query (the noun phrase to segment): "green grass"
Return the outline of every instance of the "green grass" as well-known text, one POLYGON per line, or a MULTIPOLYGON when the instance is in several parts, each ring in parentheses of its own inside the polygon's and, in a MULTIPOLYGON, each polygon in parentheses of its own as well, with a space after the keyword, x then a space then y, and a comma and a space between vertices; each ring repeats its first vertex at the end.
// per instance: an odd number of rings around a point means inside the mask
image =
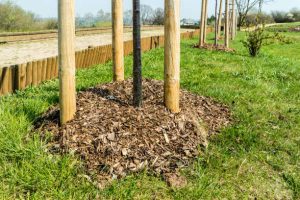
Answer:
MULTIPOLYGON (((182 41, 181 78, 182 87, 198 94, 211 97, 230 106, 234 117, 234 124, 222 130, 220 135, 213 137, 207 150, 196 160, 194 164, 183 172, 188 179, 189 183, 187 187, 180 189, 174 189, 167 186, 160 178, 143 173, 117 181, 103 190, 99 190, 86 178, 82 164, 74 155, 52 155, 47 152, 46 142, 40 138, 38 133, 34 134, 28 134, 34 120, 44 112, 50 106, 58 103, 58 84, 56 80, 47 82, 39 87, 31 88, 11 96, 0 98, 0 199, 14 199, 18 198, 39 199, 93 199, 97 197, 101 199, 244 199, 252 198, 265 199, 300 199, 300 74, 300 35, 287 33, 289 37, 294 37, 295 43, 291 44, 276 44, 265 47, 259 57, 255 58, 249 57, 239 41, 245 36, 241 33, 231 46, 237 49, 237 53, 214 52, 190 48, 198 39, 182 41)), ((77 89, 80 90, 100 83, 109 82, 111 78, 111 62, 89 69, 77 71, 77 89)), ((155 49, 143 54, 143 75, 150 78, 163 79, 163 49, 155 49)), ((126 77, 131 76, 132 57, 126 57, 126 77)))

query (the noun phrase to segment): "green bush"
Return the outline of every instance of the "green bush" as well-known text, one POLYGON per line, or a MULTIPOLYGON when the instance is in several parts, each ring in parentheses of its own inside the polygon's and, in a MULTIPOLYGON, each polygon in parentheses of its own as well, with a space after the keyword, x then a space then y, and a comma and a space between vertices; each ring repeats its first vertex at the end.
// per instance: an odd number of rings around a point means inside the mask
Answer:
POLYGON ((259 55, 261 48, 265 45, 274 44, 272 43, 278 42, 288 44, 292 43, 292 41, 288 38, 282 35, 277 32, 273 33, 266 32, 264 28, 257 28, 253 31, 249 31, 247 34, 247 36, 246 40, 243 40, 242 42, 245 48, 246 47, 247 48, 250 55, 250 56, 255 57, 258 55, 259 55))
POLYGON ((34 14, 26 11, 21 8, 14 3, 10 1, 3 1, 5 2, 0 2, 0 30, 5 31, 25 31, 33 29, 36 23, 36 20, 34 14))

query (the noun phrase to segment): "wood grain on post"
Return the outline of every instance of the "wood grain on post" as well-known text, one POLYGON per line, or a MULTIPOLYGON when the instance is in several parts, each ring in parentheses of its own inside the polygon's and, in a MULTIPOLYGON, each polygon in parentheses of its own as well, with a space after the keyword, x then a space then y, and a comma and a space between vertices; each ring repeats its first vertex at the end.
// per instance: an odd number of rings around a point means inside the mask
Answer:
POLYGON ((3 81, 2 75, 3 69, 4 68, 0 67, 0 97, 2 95, 3 81))
POLYGON ((205 20, 205 1, 207 0, 202 0, 201 14, 200 27, 200 32, 199 43, 199 47, 203 46, 204 44, 203 36, 205 31, 204 28, 206 27, 204 26, 205 20))
POLYGON ((180 0, 165 0, 165 44, 164 50, 165 48, 164 59, 165 59, 164 64, 164 101, 165 105, 171 112, 176 113, 180 111, 179 103, 180 87, 180 0))
POLYGON ((37 63, 37 84, 40 84, 42 81, 42 60, 38 60, 37 63))
POLYGON ((42 76, 41 81, 43 82, 47 80, 46 76, 47 64, 47 59, 43 59, 42 62, 42 76))
POLYGON ((208 0, 205 0, 205 16, 204 21, 205 19, 204 23, 205 21, 204 25, 204 29, 203 42, 206 43, 207 31, 207 27, 208 13, 208 0))
POLYGON ((223 5, 223 0, 220 0, 219 8, 218 23, 218 38, 222 37, 221 36, 221 32, 222 22, 222 18, 223 14, 222 16, 223 9, 222 7, 223 5))
POLYGON ((59 64, 59 83, 60 115, 60 121, 61 125, 73 119, 76 111, 76 102, 75 79, 75 17, 74 13, 75 11, 74 4, 74 0, 59 0, 58 7, 59 18, 58 46, 59 58, 58 56, 59 64))
POLYGON ((20 64, 19 66, 18 64, 17 73, 17 89, 20 90, 25 89, 26 85, 26 64, 20 64))
POLYGON ((231 29, 232 27, 231 34, 231 39, 234 40, 236 31, 235 20, 236 22, 235 17, 236 19, 235 6, 235 0, 232 0, 232 7, 231 22, 231 29))
POLYGON ((33 86, 37 86, 38 82, 38 77, 37 79, 38 75, 38 71, 37 67, 38 69, 37 62, 38 61, 33 61, 32 66, 32 84, 33 86))
POLYGON ((32 62, 28 62, 26 68, 26 86, 31 86, 32 84, 32 78, 33 74, 32 69, 32 62))
POLYGON ((124 79, 124 54, 123 33, 123 0, 112 0, 112 44, 113 64, 113 80, 116 81, 123 81, 124 79))
POLYGON ((1 93, 4 95, 8 93, 9 93, 9 74, 10 72, 9 67, 3 67, 2 70, 1 82, 1 93))
POLYGON ((229 0, 225 0, 225 39, 224 44, 226 48, 229 48, 229 0))
POLYGON ((52 58, 47 58, 46 74, 46 80, 50 80, 52 78, 51 75, 51 70, 52 62, 52 58))

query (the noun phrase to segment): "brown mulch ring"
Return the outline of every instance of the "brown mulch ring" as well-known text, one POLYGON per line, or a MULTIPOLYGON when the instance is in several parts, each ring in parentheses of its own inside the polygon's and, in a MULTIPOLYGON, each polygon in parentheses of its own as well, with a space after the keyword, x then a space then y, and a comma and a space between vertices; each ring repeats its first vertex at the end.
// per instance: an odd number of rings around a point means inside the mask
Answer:
POLYGON ((184 90, 181 91, 181 112, 177 114, 170 113, 163 105, 163 81, 143 79, 143 106, 139 108, 131 107, 132 91, 132 79, 125 81, 105 84, 94 87, 78 93, 77 98, 77 112, 74 120, 61 127, 59 125, 59 116, 58 107, 54 107, 47 111, 36 123, 36 128, 44 134, 49 131, 54 137, 48 144, 50 152, 59 153, 76 153, 84 162, 88 174, 96 174, 98 183, 122 177, 146 169, 155 174, 162 174, 171 184, 176 186, 176 181, 183 182, 176 174, 180 169, 189 165, 197 156, 202 146, 206 146, 208 137, 230 123, 230 112, 227 106, 220 104, 209 98, 196 95, 184 90), (170 182, 175 179, 175 183, 170 182))
POLYGON ((217 51, 230 52, 235 52, 235 49, 227 48, 223 45, 219 44, 218 45, 210 44, 204 44, 204 46, 200 46, 199 48, 199 44, 197 44, 193 46, 195 47, 193 48, 197 48, 204 49, 217 51))

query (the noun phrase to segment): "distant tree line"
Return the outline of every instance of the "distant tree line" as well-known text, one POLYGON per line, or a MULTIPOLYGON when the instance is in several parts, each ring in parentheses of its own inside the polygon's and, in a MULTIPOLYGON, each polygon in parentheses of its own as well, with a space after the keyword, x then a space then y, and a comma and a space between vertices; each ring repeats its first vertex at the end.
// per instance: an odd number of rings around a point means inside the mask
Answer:
MULTIPOLYGON (((41 18, 31 12, 26 11, 12 1, 8 0, 0 2, 0 32, 27 31, 58 29, 57 18, 41 18)), ((273 0, 236 0, 237 4, 240 26, 246 26, 258 23, 274 23, 293 22, 300 21, 300 9, 294 8, 290 12, 274 11, 269 14, 262 12, 262 5, 273 0), (255 9, 257 5, 259 10, 255 9)), ((96 13, 98 14, 88 13, 82 16, 78 15, 76 17, 76 28, 91 27, 96 27, 111 26, 111 13, 101 10, 96 13)), ((153 9, 150 5, 141 5, 141 21, 142 25, 163 25, 164 21, 164 10, 160 8, 153 9)), ((128 10, 124 12, 124 25, 132 25, 132 10, 128 10)), ((208 17, 208 24, 212 24, 214 22, 215 16, 208 17)), ((198 19, 194 24, 199 24, 198 19)))

